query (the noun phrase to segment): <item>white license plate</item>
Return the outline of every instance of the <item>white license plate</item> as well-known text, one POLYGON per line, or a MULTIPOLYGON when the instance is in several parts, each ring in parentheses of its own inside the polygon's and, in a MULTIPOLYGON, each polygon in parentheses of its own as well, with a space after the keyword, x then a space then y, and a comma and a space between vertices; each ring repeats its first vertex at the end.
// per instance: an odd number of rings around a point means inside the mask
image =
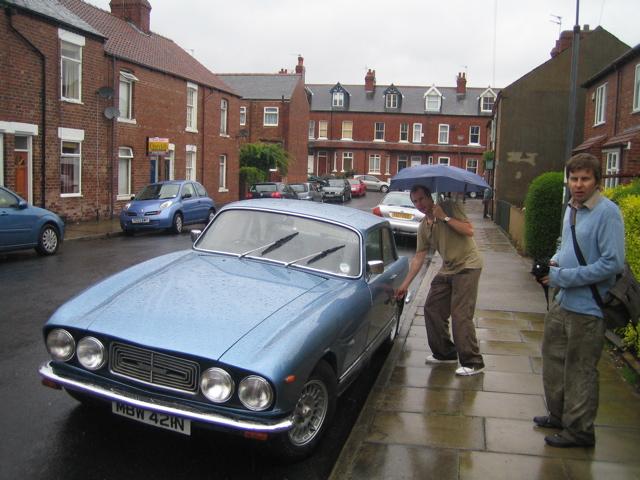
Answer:
POLYGON ((150 425, 187 435, 191 434, 191 428, 190 420, 151 411, 119 402, 112 401, 112 413, 125 417, 150 425))
POLYGON ((149 218, 147 217, 136 217, 132 218, 132 223, 135 224, 145 223, 149 223, 149 218))

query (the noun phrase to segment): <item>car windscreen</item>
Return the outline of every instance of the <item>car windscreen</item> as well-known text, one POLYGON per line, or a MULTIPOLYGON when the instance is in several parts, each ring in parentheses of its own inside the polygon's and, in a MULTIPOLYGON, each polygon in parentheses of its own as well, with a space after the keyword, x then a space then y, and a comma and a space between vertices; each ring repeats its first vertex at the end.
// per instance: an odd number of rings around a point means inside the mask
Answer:
POLYGON ((344 187, 344 181, 340 179, 330 179, 328 182, 330 187, 344 187))
POLYGON ((300 193, 308 191, 307 185, 303 184, 290 184, 291 188, 297 193, 300 193))
POLYGON ((361 267, 360 237, 355 231, 340 225, 290 214, 255 210, 231 209, 220 212, 194 245, 199 250, 232 254, 247 259, 262 259, 282 263, 287 266, 320 271, 343 276, 354 277, 360 275, 361 267))
POLYGON ((257 185, 253 185, 250 189, 251 192, 275 192, 276 190, 276 184, 255 184, 257 185))
POLYGON ((166 199, 175 198, 178 194, 181 185, 175 184, 152 184, 147 186, 137 195, 136 194, 135 200, 151 200, 166 199))
POLYGON ((411 208, 415 208, 412 202, 409 194, 404 192, 391 192, 385 196, 382 202, 383 205, 398 206, 406 207, 411 208))

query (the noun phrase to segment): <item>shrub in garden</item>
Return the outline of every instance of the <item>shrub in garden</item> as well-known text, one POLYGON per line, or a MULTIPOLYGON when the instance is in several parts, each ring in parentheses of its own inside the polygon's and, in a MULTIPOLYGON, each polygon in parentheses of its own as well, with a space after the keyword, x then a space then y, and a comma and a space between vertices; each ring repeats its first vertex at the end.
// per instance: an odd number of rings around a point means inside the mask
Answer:
POLYGON ((527 254, 536 259, 550 258, 556 251, 556 241, 560 234, 562 209, 563 172, 548 172, 537 177, 533 180, 529 187, 525 201, 525 241, 527 254))

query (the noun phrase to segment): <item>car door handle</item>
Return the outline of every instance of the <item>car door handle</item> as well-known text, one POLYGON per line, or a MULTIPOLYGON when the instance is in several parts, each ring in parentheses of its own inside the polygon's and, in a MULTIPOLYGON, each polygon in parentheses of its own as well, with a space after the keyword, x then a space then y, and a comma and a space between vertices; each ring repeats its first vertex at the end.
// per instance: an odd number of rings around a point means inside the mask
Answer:
POLYGON ((394 274, 390 276, 390 280, 395 280, 398 276, 398 274, 394 274))

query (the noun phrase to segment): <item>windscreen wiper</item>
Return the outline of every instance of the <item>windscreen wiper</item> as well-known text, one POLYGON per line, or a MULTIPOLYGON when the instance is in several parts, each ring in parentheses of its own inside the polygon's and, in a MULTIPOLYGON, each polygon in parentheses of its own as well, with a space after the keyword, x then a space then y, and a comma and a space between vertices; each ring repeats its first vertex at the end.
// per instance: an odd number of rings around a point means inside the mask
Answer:
POLYGON ((322 251, 316 252, 310 254, 287 263, 285 266, 287 267, 291 265, 306 259, 310 259, 304 264, 308 265, 320 260, 328 255, 345 247, 345 245, 343 244, 337 246, 326 249, 322 251))
POLYGON ((247 255, 261 249, 265 249, 261 253, 262 256, 280 247, 285 244, 299 234, 299 232, 295 232, 291 234, 281 238, 275 241, 252 249, 241 254, 240 254, 239 258, 242 258, 247 255))

